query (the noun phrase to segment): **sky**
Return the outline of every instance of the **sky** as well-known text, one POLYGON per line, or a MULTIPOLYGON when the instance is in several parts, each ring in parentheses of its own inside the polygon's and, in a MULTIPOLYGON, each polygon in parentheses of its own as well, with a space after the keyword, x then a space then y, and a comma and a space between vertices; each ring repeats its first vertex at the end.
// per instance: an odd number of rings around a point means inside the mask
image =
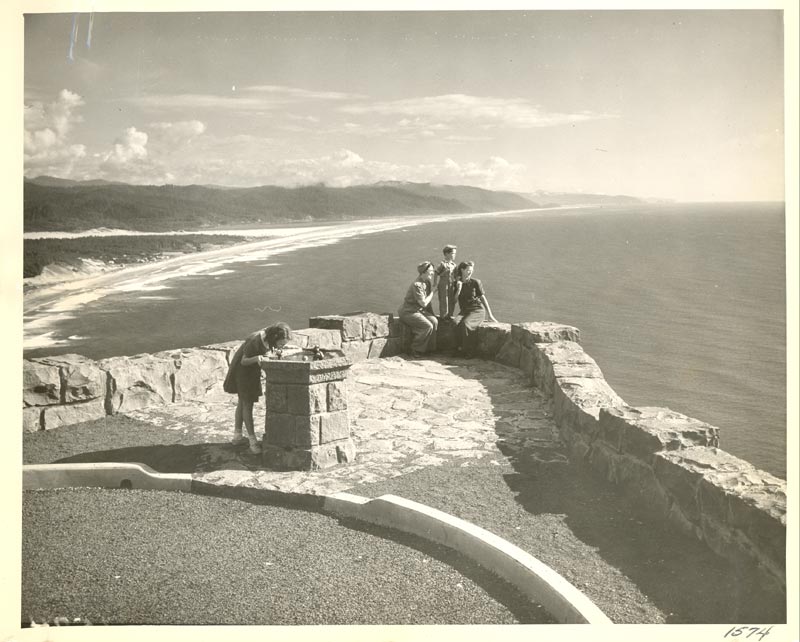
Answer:
POLYGON ((458 184, 529 193, 539 190, 613 194, 692 201, 784 200, 784 93, 782 14, 778 10, 482 11, 385 12, 73 13, 27 14, 24 25, 24 176, 47 175, 78 180, 101 179, 143 184, 209 184, 231 186, 326 184, 344 186, 390 180, 458 184))

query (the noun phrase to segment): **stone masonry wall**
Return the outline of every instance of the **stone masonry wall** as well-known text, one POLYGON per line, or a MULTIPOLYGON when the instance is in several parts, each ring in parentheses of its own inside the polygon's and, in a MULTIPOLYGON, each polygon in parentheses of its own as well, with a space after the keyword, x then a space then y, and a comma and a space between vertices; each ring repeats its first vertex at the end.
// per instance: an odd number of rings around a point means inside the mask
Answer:
POLYGON ((479 330, 479 355, 520 368, 549 400, 553 415, 573 463, 592 470, 617 486, 638 505, 659 516, 665 517, 724 557, 734 562, 744 573, 755 573, 770 589, 785 594, 786 514, 786 482, 720 449, 719 428, 665 408, 628 406, 609 386, 596 362, 580 346, 580 332, 576 328, 552 323, 525 323, 517 324, 484 324, 479 330))
MULTIPOLYGON (((242 341, 238 340, 226 343, 130 356, 113 357, 95 361, 78 354, 72 354, 23 360, 23 430, 29 432, 52 429, 144 407, 201 397, 211 391, 220 391, 231 357, 242 341)), ((309 320, 310 327, 292 331, 292 343, 304 348, 317 346, 323 349, 339 349, 354 362, 369 358, 376 358, 400 354, 407 334, 402 324, 391 314, 356 312, 348 314, 314 317, 309 320)))
MULTIPOLYGON (((666 408, 629 407, 606 382, 597 363, 581 349, 579 329, 554 323, 534 322, 515 324, 483 324, 478 333, 478 356, 521 369, 535 387, 545 393, 573 464, 593 470, 615 484, 634 501, 668 519, 744 569, 752 569, 785 594, 786 482, 719 449, 719 429, 666 408)), ((23 361, 23 431, 46 430, 148 406, 201 397, 211 391, 220 391, 229 361, 241 341, 95 361, 76 354, 32 359, 23 361)), ((408 344, 408 330, 392 314, 356 313, 311 317, 308 328, 293 331, 292 342, 298 346, 340 349, 354 362, 400 354, 408 344)), ((442 323, 439 330, 439 346, 452 345, 454 325, 442 323)))

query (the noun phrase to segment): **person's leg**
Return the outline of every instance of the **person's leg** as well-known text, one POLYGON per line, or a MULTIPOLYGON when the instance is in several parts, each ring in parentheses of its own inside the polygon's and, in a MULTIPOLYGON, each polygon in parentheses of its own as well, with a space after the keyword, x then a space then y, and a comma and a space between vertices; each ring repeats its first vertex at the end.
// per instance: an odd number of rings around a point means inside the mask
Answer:
POLYGON ((412 329, 412 339, 411 348, 412 354, 419 354, 424 353, 427 347, 429 338, 432 332, 433 326, 429 318, 418 312, 416 313, 403 315, 400 320, 412 329))
POLYGON ((241 434, 242 432, 243 419, 242 412, 242 400, 240 396, 237 400, 237 403, 235 413, 235 432, 241 434))
POLYGON ((464 330, 464 335, 462 344, 465 356, 474 356, 477 349, 477 329, 485 318, 485 314, 483 310, 477 310, 468 313, 463 320, 464 330))
POLYGON ((234 436, 232 441, 235 445, 241 443, 246 440, 242 433, 243 418, 242 405, 242 399, 238 397, 235 412, 235 421, 234 436))
POLYGON ((466 317, 462 317, 459 321, 456 327, 455 334, 455 348, 456 352, 462 351, 464 347, 464 342, 466 331, 465 323, 464 322, 466 317))
POLYGON ((247 437, 249 441, 251 453, 261 453, 261 448, 256 438, 254 429, 253 408, 254 402, 240 397, 239 404, 240 402, 243 422, 247 432, 247 437))
POLYGON ((439 313, 439 317, 447 317, 449 309, 448 292, 448 286, 439 287, 438 291, 439 313))
POLYGON ((243 422, 249 438, 255 438, 253 412, 253 401, 242 401, 242 408, 243 422))
POLYGON ((437 347, 437 340, 438 320, 436 316, 432 315, 424 315, 431 325, 431 330, 427 340, 426 351, 429 352, 434 352, 437 347))

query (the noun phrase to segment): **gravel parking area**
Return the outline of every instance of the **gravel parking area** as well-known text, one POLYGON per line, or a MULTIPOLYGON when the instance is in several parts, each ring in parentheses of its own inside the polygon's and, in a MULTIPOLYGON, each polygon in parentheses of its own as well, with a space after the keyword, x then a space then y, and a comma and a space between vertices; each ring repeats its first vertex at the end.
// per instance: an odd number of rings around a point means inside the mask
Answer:
POLYGON ((23 513, 22 624, 54 622, 57 617, 97 624, 249 624, 253 625, 414 624, 482 624, 549 623, 553 621, 542 608, 531 604, 506 583, 453 551, 416 538, 361 525, 341 523, 326 515, 242 501, 160 491, 81 489, 24 492, 23 513))

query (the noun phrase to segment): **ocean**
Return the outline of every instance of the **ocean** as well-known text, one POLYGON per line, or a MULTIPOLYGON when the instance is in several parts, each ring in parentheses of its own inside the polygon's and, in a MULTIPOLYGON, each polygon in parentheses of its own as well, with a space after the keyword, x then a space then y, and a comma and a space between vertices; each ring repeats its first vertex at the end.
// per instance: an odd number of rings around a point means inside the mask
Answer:
POLYGON ((475 277, 482 281, 495 316, 502 322, 551 321, 573 325, 581 330, 583 347, 597 362, 611 386, 632 406, 664 406, 720 427, 722 448, 776 475, 786 476, 786 312, 784 207, 781 203, 647 205, 528 212, 410 225, 225 265, 223 269, 188 274, 163 282, 158 289, 117 292, 83 305, 73 317, 67 314, 50 329, 59 337, 70 337, 68 344, 25 350, 25 357, 76 352, 95 359, 233 340, 279 319, 301 329, 311 316, 359 311, 395 312, 421 260, 439 261, 444 244, 457 244, 459 260, 475 260, 475 277))

